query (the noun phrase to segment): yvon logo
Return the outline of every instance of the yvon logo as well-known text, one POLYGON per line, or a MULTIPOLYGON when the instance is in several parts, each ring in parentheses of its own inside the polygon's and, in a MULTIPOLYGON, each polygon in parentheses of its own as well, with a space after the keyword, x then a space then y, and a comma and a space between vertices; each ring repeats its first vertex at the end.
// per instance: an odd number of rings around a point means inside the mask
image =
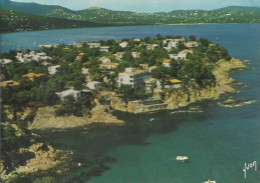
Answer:
POLYGON ((244 175, 245 180, 247 175, 247 170, 254 168, 255 168, 255 171, 257 171, 257 162, 255 161, 251 163, 246 164, 248 163, 245 163, 244 166, 244 170, 243 168, 244 175))

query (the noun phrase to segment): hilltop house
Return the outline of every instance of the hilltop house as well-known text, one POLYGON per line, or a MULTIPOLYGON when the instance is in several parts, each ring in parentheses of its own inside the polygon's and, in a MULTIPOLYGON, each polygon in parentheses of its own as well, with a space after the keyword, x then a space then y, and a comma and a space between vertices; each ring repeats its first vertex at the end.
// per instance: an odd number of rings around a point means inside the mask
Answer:
POLYGON ((56 66, 52 66, 48 67, 48 73, 51 75, 56 74, 58 70, 58 68, 62 67, 59 65, 54 65, 56 66))
POLYGON ((196 41, 187 41, 189 42, 185 42, 184 45, 189 48, 192 48, 200 46, 198 45, 200 44, 196 41))
POLYGON ((171 59, 164 59, 162 63, 162 66, 166 67, 170 67, 171 59))
POLYGON ((81 92, 76 90, 70 89, 60 92, 56 92, 55 94, 63 101, 65 97, 70 96, 72 96, 74 99, 75 100, 77 101, 81 96, 81 92))
POLYGON ((120 47, 125 48, 127 47, 129 43, 125 41, 123 43, 122 41, 119 45, 120 47))
POLYGON ((149 75, 147 71, 145 70, 138 70, 135 68, 126 68, 124 72, 119 73, 118 80, 118 84, 119 86, 124 85, 131 85, 133 88, 139 85, 141 85, 147 80, 149 75))
POLYGON ((103 52, 109 52, 109 48, 111 47, 108 46, 102 46, 101 48, 100 46, 100 51, 103 52))
POLYGON ((90 43, 90 48, 100 48, 101 47, 101 43, 90 43))
POLYGON ((101 68, 114 69, 118 67, 119 63, 106 62, 108 63, 104 63, 100 64, 100 66, 101 68))

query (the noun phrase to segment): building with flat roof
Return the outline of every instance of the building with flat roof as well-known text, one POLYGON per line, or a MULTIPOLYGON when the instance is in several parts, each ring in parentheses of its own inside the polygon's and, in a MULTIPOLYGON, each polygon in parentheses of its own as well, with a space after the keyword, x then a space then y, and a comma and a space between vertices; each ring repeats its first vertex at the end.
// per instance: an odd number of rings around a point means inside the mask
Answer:
POLYGON ((124 85, 131 85, 133 88, 139 85, 141 85, 148 79, 149 75, 149 73, 145 70, 138 70, 135 68, 126 68, 124 72, 119 73, 118 84, 119 86, 124 85))

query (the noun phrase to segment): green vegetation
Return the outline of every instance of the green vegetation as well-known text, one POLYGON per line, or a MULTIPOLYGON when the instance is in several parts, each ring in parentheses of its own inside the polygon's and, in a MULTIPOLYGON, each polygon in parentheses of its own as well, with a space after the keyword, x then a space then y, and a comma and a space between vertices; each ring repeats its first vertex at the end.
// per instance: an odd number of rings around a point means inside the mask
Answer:
POLYGON ((1 27, 0 31, 1 33, 6 32, 29 31, 34 30, 41 30, 56 29, 73 28, 94 27, 103 26, 107 26, 105 25, 101 25, 97 23, 94 23, 87 21, 72 20, 61 18, 57 18, 38 15, 29 14, 15 11, 11 10, 1 10, 0 13, 0 27, 1 27))

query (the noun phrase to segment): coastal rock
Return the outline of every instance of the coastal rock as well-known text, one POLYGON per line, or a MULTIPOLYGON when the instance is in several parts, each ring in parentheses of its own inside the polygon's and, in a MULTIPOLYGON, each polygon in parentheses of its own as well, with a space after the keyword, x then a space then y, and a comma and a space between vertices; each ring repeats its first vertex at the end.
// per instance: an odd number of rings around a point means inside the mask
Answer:
POLYGON ((255 101, 253 100, 245 99, 241 100, 237 100, 229 99, 221 103, 223 106, 228 107, 243 106, 241 105, 252 103, 255 101))
POLYGON ((91 116, 85 115, 82 117, 78 117, 73 115, 67 116, 56 116, 55 111, 53 107, 47 107, 39 108, 34 119, 32 124, 29 127, 29 129, 38 129, 38 130, 54 128, 52 129, 64 129, 73 128, 81 126, 88 125, 94 123, 107 123, 120 124, 124 124, 124 121, 117 119, 116 117, 109 113, 109 110, 108 106, 104 105, 97 105, 96 107, 92 109, 91 114, 91 116))

